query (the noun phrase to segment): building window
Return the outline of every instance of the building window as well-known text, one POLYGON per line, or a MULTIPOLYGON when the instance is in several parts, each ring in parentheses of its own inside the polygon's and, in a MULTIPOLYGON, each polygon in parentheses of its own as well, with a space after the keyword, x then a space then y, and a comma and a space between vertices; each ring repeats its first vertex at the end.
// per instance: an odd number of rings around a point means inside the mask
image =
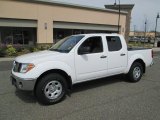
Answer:
POLYGON ((6 44, 21 45, 33 45, 35 44, 37 40, 35 39, 37 39, 36 28, 31 28, 15 27, 0 27, 0 40, 1 44, 8 45, 6 44))
POLYGON ((81 34, 96 33, 111 33, 111 31, 96 30, 91 30, 77 29, 66 29, 58 28, 54 28, 53 31, 53 38, 54 36, 53 42, 55 43, 64 38, 65 37, 72 35, 81 34))

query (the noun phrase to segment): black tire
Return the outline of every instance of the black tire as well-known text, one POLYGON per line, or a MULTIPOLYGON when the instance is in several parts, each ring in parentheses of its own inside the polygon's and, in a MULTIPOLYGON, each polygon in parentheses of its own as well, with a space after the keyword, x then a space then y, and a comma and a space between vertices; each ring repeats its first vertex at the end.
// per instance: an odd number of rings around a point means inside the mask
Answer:
POLYGON ((142 64, 138 62, 134 62, 131 67, 127 75, 127 77, 130 82, 136 82, 140 81, 141 78, 143 74, 143 68, 142 64), (135 72, 136 70, 140 72, 137 73, 137 76, 135 73, 137 72, 135 72))
POLYGON ((49 74, 43 77, 38 83, 36 87, 35 92, 37 99, 39 102, 45 105, 49 105, 57 103, 61 101, 65 98, 66 94, 67 85, 66 80, 62 75, 55 73, 51 73, 53 74, 49 74), (51 97, 53 96, 56 97, 56 98, 51 97), (56 94, 56 90, 58 91, 56 94), (57 83, 58 87, 56 85, 57 83), (57 90, 61 89, 60 90, 60 91, 57 90), (59 94, 58 95, 58 96, 55 95, 59 94))

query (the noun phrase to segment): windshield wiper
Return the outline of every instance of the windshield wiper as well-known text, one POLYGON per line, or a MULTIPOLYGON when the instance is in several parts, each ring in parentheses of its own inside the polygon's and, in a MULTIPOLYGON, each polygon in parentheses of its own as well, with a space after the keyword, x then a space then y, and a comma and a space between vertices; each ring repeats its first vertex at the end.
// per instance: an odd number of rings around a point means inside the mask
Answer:
POLYGON ((50 49, 48 50, 53 51, 60 52, 58 49, 50 49))

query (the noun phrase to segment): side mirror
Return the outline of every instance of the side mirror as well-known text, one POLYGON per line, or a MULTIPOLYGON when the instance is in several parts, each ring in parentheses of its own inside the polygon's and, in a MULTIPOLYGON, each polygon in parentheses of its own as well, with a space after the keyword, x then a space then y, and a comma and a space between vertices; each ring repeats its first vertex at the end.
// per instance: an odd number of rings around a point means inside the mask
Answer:
POLYGON ((78 54, 81 55, 90 53, 90 47, 83 47, 81 46, 78 50, 78 54))

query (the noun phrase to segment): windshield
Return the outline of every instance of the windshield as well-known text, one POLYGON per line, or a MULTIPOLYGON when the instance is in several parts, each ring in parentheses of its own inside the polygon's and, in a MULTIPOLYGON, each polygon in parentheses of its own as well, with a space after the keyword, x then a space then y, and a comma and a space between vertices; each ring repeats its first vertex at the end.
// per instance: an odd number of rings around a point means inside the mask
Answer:
POLYGON ((70 52, 75 45, 85 36, 81 35, 78 35, 80 36, 70 36, 63 39, 58 42, 49 49, 49 50, 54 51, 62 52, 66 53, 70 52))

